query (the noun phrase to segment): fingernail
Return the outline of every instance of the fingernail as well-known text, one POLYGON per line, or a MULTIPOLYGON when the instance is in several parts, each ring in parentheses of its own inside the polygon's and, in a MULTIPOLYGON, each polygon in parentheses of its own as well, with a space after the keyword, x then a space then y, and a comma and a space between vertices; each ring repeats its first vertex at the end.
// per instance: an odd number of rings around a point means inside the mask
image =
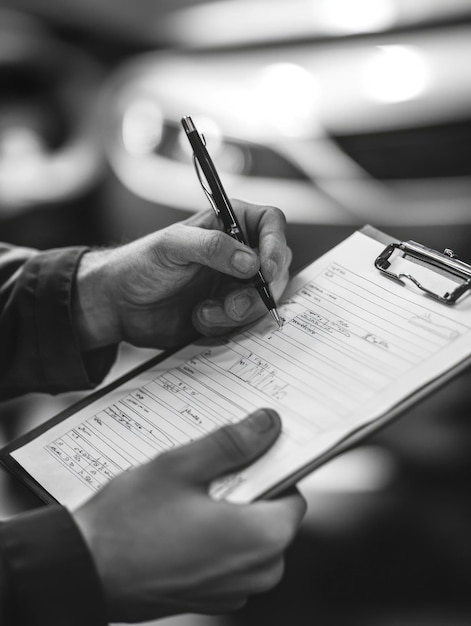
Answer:
POLYGON ((275 413, 269 409, 260 409, 252 414, 247 418, 250 425, 253 430, 258 433, 263 433, 267 432, 273 428, 276 422, 275 413))
POLYGON ((205 323, 210 324, 220 324, 228 321, 227 316, 222 306, 218 304, 205 304, 200 308, 199 312, 199 316, 201 320, 205 323))
POLYGON ((251 306, 252 304, 252 299, 248 294, 244 292, 236 296, 233 300, 233 307, 237 315, 241 318, 243 318, 251 306))
POLYGON ((254 254, 243 250, 236 250, 232 256, 231 263, 233 268, 238 272, 246 274, 254 271, 256 263, 254 254))

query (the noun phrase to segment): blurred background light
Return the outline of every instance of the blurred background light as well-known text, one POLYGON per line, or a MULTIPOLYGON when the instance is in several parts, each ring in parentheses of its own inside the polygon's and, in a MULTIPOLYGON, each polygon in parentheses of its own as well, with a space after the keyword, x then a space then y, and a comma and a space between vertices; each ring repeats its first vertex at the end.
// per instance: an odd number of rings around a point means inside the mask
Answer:
POLYGON ((396 45, 376 46, 369 62, 366 63, 363 75, 363 81, 366 93, 371 99, 387 103, 395 103, 412 99, 422 94, 430 82, 430 71, 424 58, 419 51, 410 46, 396 45))
POLYGON ((128 105, 125 109, 122 122, 122 139, 125 147, 130 154, 137 155, 147 154, 153 151, 159 144, 162 138, 163 128, 163 116, 159 106, 154 99, 146 97, 140 97, 128 105))
POLYGON ((396 6, 393 0, 323 0, 319 3, 313 0, 312 5, 314 10, 313 17, 317 17, 326 30, 338 34, 350 34, 382 31, 391 27, 395 24, 398 15, 396 6))
POLYGON ((45 147, 39 135, 30 128, 12 125, 8 128, 4 128, 0 134, 0 181, 2 189, 0 196, 1 200, 9 204, 19 206, 29 203, 34 197, 30 186, 36 178, 36 172, 45 155, 45 147))
POLYGON ((253 44, 257 45, 311 39, 334 38, 372 33, 387 32, 395 28, 431 25, 449 20, 459 20, 471 15, 471 5, 469 0, 413 0, 316 0, 226 0, 222 2, 197 2, 185 8, 178 7, 155 20, 147 20, 146 29, 151 28, 154 37, 162 42, 177 43, 182 47, 197 47, 201 48, 241 46, 253 44))
POLYGON ((316 99, 318 91, 317 84, 314 77, 299 65, 291 63, 277 63, 268 66, 260 72, 260 76, 254 94, 254 99, 249 104, 257 119, 268 121, 272 125, 273 129, 285 135, 296 136, 304 136, 311 133, 316 124, 315 111, 316 99))
POLYGON ((360 448, 354 449, 345 453, 319 468, 300 482, 303 493, 313 495, 318 492, 376 492, 381 491, 389 487, 395 479, 397 471, 397 465, 396 461, 389 451, 379 446, 371 445, 365 445, 360 448))

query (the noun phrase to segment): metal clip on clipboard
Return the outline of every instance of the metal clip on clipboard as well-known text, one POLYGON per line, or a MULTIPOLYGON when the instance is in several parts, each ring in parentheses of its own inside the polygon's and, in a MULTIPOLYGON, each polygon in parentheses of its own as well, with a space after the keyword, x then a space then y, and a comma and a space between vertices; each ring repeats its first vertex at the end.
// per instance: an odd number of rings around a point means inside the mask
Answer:
POLYGON ((445 304, 454 304, 466 291, 471 290, 471 266, 458 259, 452 250, 446 248, 443 253, 433 250, 413 241, 399 242, 389 244, 375 260, 375 267, 389 277, 405 285, 406 278, 427 295, 445 304), (441 295, 424 286, 420 281, 410 274, 404 273, 395 273, 389 270, 392 264, 390 258, 396 250, 404 258, 409 257, 420 264, 429 266, 442 275, 446 275, 457 283, 456 288, 441 295))

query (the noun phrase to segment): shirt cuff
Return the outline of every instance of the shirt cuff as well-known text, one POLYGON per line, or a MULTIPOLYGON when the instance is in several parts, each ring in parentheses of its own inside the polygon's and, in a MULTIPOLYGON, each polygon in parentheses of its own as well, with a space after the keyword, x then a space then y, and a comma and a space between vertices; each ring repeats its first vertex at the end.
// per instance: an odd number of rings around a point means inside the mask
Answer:
POLYGON ((103 626, 107 625, 105 602, 100 580, 93 560, 76 524, 67 509, 58 505, 39 509, 3 523, 0 527, 0 544, 5 573, 8 581, 7 606, 7 624, 35 626, 103 626))
POLYGON ((101 382, 109 370, 116 356, 117 346, 103 348, 83 354, 80 349, 72 315, 72 293, 78 265, 87 248, 63 248, 40 253, 28 262, 28 271, 36 273, 35 290, 37 341, 45 386, 52 392, 90 388, 101 382))

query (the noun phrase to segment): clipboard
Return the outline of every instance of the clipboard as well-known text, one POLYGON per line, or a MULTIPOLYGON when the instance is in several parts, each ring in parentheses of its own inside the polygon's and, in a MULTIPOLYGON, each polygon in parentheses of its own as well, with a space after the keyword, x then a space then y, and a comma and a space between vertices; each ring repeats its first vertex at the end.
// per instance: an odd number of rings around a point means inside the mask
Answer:
MULTIPOLYGON (((471 288, 471 267, 449 252, 440 253, 413 242, 399 242, 371 226, 365 226, 358 232, 385 246, 371 261, 371 265, 384 281, 384 285, 399 284, 401 289, 409 290, 411 285, 415 291, 412 297, 419 302, 433 301, 435 307, 440 306, 445 311, 466 301, 466 310, 463 315, 469 320, 469 348, 446 370, 430 377, 422 384, 401 397, 381 414, 376 415, 374 419, 353 429, 308 461, 277 478, 274 484, 260 491, 253 499, 268 498, 276 496, 325 463, 357 445, 390 423, 418 402, 438 389, 467 368, 471 361, 471 299, 467 299, 466 294, 471 288), (434 291, 411 274, 394 271, 395 257, 407 257, 407 261, 438 275, 450 279, 454 289, 441 293, 434 291)), ((176 349, 158 355, 98 391, 91 394, 23 436, 5 446, 0 452, 0 462, 46 503, 61 502, 44 486, 43 481, 26 468, 14 455, 23 449, 82 411, 102 400, 156 366, 163 367, 180 349, 176 349)))

